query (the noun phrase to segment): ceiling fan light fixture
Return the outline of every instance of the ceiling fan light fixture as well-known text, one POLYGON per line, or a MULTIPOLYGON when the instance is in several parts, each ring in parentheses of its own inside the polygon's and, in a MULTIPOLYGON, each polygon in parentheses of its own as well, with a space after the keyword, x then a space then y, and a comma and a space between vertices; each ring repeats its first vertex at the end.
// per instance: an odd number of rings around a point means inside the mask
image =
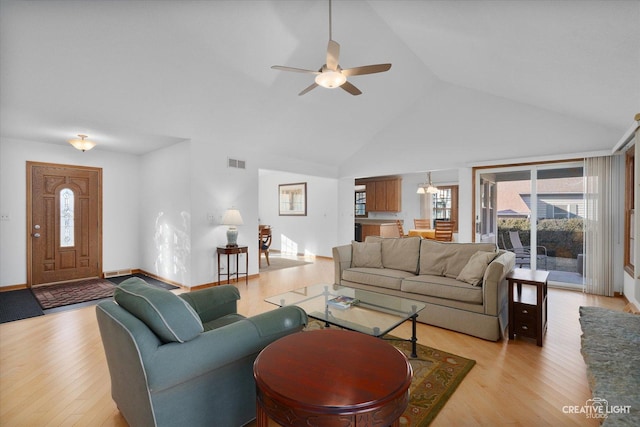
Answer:
POLYGON ((88 140, 86 140, 87 136, 88 135, 84 135, 80 134, 77 136, 81 139, 72 139, 67 141, 75 148, 84 152, 92 149, 96 144, 95 142, 88 140))
POLYGON ((347 79, 341 72, 337 71, 333 71, 329 70, 317 75, 314 81, 319 85, 326 88, 330 88, 330 89, 339 87, 345 83, 347 79))

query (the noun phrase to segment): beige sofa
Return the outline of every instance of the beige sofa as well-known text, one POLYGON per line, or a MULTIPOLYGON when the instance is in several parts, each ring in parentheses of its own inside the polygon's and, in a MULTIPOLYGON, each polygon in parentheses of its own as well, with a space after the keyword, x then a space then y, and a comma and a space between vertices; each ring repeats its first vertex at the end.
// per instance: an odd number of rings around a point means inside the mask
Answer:
POLYGON ((508 289, 505 277, 515 266, 515 257, 513 253, 497 249, 493 243, 448 243, 414 237, 404 238, 383 238, 369 235, 364 243, 357 242, 332 248, 335 267, 335 283, 354 288, 404 297, 424 302, 428 305, 417 317, 420 322, 457 331, 488 340, 496 341, 503 337, 508 324, 508 289))

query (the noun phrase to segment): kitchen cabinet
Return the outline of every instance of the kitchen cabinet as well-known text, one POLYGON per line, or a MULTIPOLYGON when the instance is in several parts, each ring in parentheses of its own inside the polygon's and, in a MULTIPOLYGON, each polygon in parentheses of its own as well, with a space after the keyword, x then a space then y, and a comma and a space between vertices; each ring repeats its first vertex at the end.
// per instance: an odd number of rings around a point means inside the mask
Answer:
POLYGON ((368 178, 355 181, 357 185, 365 185, 366 189, 366 208, 367 212, 401 212, 401 185, 402 179, 397 177, 389 178, 368 178))
POLYGON ((379 236, 380 234, 380 225, 378 224, 362 224, 362 241, 364 242, 367 236, 371 235, 374 236, 379 236))

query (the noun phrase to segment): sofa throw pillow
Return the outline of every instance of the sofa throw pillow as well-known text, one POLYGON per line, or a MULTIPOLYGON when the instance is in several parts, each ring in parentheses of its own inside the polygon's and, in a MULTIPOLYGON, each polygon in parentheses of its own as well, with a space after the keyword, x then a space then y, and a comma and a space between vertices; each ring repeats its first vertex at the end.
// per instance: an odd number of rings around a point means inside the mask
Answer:
POLYGON ((496 252, 489 252, 479 251, 472 255, 471 257, 456 279, 470 284, 478 287, 481 283, 485 272, 488 266, 498 253, 496 252))
POLYGON ((454 279, 458 276, 469 261, 472 255, 479 251, 488 252, 495 252, 497 246, 493 243, 463 243, 443 242, 426 239, 422 239, 420 253, 420 270, 419 274, 438 275, 449 277, 454 279))
POLYGON ((413 274, 417 274, 419 261, 421 237, 408 237, 406 238, 381 238, 382 250, 382 259, 383 267, 391 269, 405 271, 413 274))
POLYGON ((382 260, 382 255, 381 244, 377 242, 374 243, 370 242, 363 243, 354 241, 352 244, 352 267, 358 267, 381 268, 383 267, 382 260))
POLYGON ((164 342, 185 342, 194 338, 204 331, 200 317, 187 302, 168 290, 153 287, 142 279, 135 277, 124 281, 114 290, 114 300, 121 306, 143 322, 164 342))

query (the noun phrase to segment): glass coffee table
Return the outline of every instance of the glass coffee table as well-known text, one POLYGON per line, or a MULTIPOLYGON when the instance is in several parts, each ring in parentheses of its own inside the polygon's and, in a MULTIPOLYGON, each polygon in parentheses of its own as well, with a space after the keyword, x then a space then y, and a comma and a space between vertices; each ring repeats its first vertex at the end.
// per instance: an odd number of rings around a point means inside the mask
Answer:
POLYGON ((408 341, 412 342, 412 352, 411 357, 417 357, 416 348, 416 319, 419 312, 425 308, 425 304, 419 301, 362 290, 338 285, 316 284, 267 298, 265 301, 279 306, 295 305, 305 310, 309 317, 325 322, 326 327, 331 325, 377 337, 382 337, 407 320, 412 319, 412 337, 408 341), (346 307, 337 307, 332 300, 339 298, 354 303, 346 307))

